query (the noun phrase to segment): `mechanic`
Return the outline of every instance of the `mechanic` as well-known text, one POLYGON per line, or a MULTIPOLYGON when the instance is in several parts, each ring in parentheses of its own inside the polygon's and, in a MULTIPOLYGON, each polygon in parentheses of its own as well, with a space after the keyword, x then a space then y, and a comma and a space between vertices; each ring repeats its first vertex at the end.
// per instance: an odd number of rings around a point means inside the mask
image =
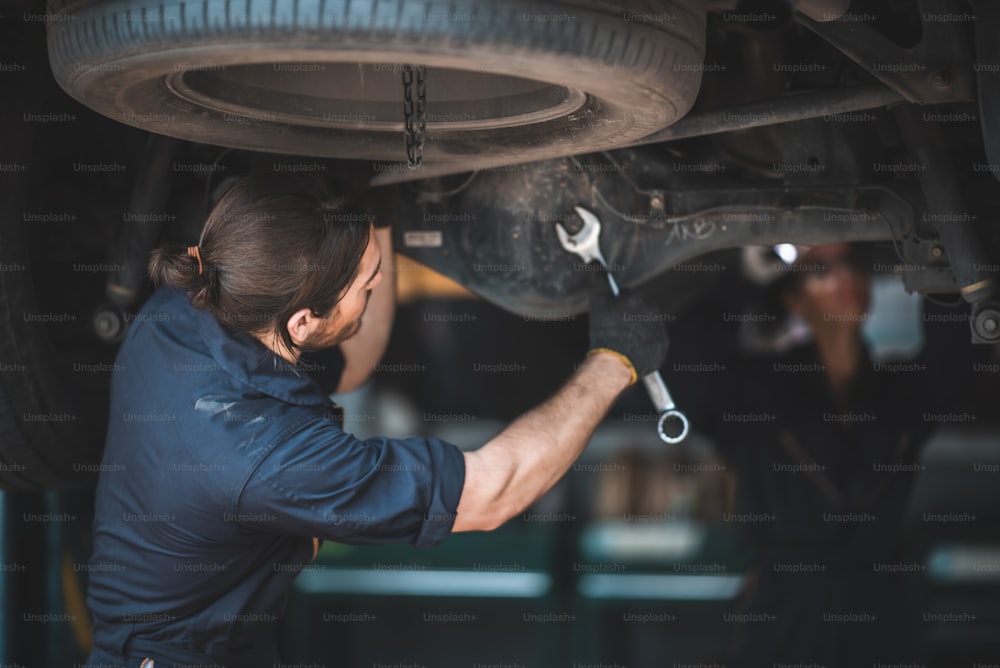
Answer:
POLYGON ((810 336, 784 353, 726 362, 725 373, 702 374, 700 392, 671 381, 684 406, 701 411, 692 417, 710 437, 737 480, 736 509, 729 517, 754 555, 733 622, 733 642, 725 664, 736 668, 782 665, 821 665, 827 668, 881 665, 913 665, 913 645, 908 638, 909 619, 903 582, 891 565, 903 562, 899 541, 911 489, 919 470, 918 455, 932 429, 920 412, 929 406, 924 386, 930 379, 883 371, 873 363, 861 334, 870 303, 869 263, 856 245, 839 243, 798 248, 798 257, 765 291, 761 312, 805 323, 810 336))
POLYGON ((93 648, 85 667, 162 668, 187 665, 259 668, 278 665, 276 624, 292 579, 317 556, 321 540, 358 544, 407 542, 419 547, 441 543, 451 532, 495 529, 532 503, 565 473, 617 396, 641 375, 661 365, 666 351, 666 333, 658 318, 627 318, 626 314, 648 308, 636 295, 591 299, 590 351, 574 375, 546 402, 519 418, 478 450, 465 451, 433 437, 358 439, 343 431, 329 399, 330 390, 349 391, 364 383, 385 350, 396 304, 389 228, 375 229, 365 212, 330 197, 320 181, 254 175, 238 182, 213 206, 196 247, 156 249, 150 261, 150 275, 159 288, 137 314, 118 353, 112 387, 110 423, 97 492, 88 602, 93 618, 93 648))

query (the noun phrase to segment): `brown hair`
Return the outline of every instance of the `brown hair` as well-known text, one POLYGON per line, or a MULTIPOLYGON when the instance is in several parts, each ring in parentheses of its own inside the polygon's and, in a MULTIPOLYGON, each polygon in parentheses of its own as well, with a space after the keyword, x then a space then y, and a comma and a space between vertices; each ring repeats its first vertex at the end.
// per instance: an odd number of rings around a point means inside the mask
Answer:
POLYGON ((355 278, 370 237, 371 215, 346 205, 344 197, 333 198, 319 177, 260 174, 242 178, 221 197, 207 218, 198 243, 203 271, 199 274, 199 260, 183 246, 162 246, 153 251, 148 270, 154 284, 186 289, 194 306, 210 311, 229 331, 259 333, 274 332, 289 349, 296 348, 285 324, 296 311, 308 307, 315 317, 326 317, 355 278))

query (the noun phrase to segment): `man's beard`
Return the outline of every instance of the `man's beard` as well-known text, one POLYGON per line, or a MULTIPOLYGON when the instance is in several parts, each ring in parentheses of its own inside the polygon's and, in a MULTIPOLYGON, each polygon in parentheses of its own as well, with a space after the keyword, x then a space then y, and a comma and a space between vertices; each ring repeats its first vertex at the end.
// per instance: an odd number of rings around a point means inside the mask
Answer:
POLYGON ((363 316, 341 328, 334 336, 335 342, 329 345, 337 345, 357 334, 361 327, 363 318, 363 316))
POLYGON ((345 324, 332 334, 321 332, 314 333, 303 342, 299 347, 300 350, 307 352, 313 352, 334 347, 346 340, 354 336, 360 330, 363 318, 363 316, 350 323, 345 324))
POLYGON ((354 336, 361 328, 363 317, 367 309, 371 296, 371 291, 368 291, 365 299, 365 306, 360 315, 356 320, 341 327, 331 335, 324 332, 315 333, 306 339, 299 348, 304 351, 315 351, 324 349, 334 347, 354 336))

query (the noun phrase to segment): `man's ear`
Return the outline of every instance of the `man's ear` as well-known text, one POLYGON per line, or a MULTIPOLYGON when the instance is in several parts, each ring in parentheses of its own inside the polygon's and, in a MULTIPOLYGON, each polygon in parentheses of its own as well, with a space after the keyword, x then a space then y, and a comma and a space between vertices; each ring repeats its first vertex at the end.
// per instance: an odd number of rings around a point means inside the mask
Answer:
POLYGON ((312 315, 311 310, 306 307, 295 312, 289 319, 287 323, 287 328, 293 342, 300 345, 305 342, 315 325, 315 319, 312 315))

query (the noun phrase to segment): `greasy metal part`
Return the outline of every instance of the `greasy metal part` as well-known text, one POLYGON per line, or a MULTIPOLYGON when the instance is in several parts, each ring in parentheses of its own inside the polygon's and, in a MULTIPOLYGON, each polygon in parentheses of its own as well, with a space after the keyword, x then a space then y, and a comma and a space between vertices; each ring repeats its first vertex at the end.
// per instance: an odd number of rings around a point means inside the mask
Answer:
POLYGON ((928 206, 928 217, 937 231, 946 255, 955 260, 951 264, 960 293, 965 301, 972 303, 980 302, 997 295, 998 287, 990 263, 985 244, 959 188, 957 173, 941 131, 937 124, 924 121, 915 105, 904 105, 895 110, 901 136, 920 167, 918 178, 928 206))
POLYGON ((979 113, 987 161, 994 177, 1000 180, 1000 38, 1000 4, 995 0, 976 0, 973 5, 976 13, 975 35, 976 61, 974 67, 977 79, 979 113))
POLYGON ((463 190, 446 201, 414 207, 404 187, 383 194, 382 203, 396 208, 379 216, 392 218, 397 250, 455 280, 496 305, 523 316, 571 315, 584 312, 587 306, 586 273, 559 245, 555 223, 579 220, 572 207, 585 203, 602 222, 602 251, 622 287, 634 288, 654 278, 666 308, 682 308, 710 290, 723 276, 725 266, 683 267, 684 263, 704 255, 745 245, 788 242, 819 244, 847 240, 869 241, 908 240, 899 245, 908 265, 918 266, 924 243, 908 241, 917 238, 914 227, 920 216, 908 202, 919 195, 911 185, 900 184, 899 191, 881 186, 827 186, 789 187, 776 182, 735 180, 715 175, 710 188, 704 179, 685 189, 679 179, 685 175, 663 160, 651 161, 639 151, 627 150, 617 156, 643 166, 643 179, 658 186, 637 193, 619 171, 608 173, 565 159, 533 164, 514 171, 482 173, 463 190), (657 198, 665 209, 651 206, 657 198))
POLYGON ((779 158, 770 166, 775 173, 780 174, 785 185, 802 187, 817 186, 832 183, 865 183, 873 180, 872 165, 880 162, 882 149, 879 139, 878 128, 889 123, 879 123, 873 114, 861 115, 865 122, 828 122, 821 119, 811 119, 785 124, 782 128, 782 151, 779 158))
MULTIPOLYGON (((800 94, 723 109, 695 112, 666 129, 648 136, 627 146, 637 146, 779 124, 806 119, 823 117, 890 106, 903 101, 901 95, 881 85, 869 85, 800 94)), ((468 172, 468 163, 454 163, 424 164, 420 170, 407 170, 404 164, 397 168, 391 165, 372 178, 370 185, 379 186, 468 172)), ((491 161, 484 159, 476 161, 479 169, 486 172, 519 164, 526 164, 511 159, 491 161)))
POLYGON ((826 22, 836 20, 845 14, 848 10, 852 0, 798 0, 797 5, 798 11, 807 16, 814 21, 819 22, 826 22))
POLYGON ((986 344, 1000 342, 1000 303, 994 302, 987 302, 974 305, 971 319, 974 341, 986 344))
POLYGON ((900 273, 906 291, 911 293, 932 294, 954 294, 958 292, 958 288, 956 284, 954 274, 949 266, 938 266, 934 267, 924 267, 919 271, 906 271, 900 273))
MULTIPOLYGON (((911 102, 922 104, 968 101, 976 97, 969 40, 961 21, 922 20, 922 40, 912 48, 900 47, 865 22, 863 14, 856 16, 846 14, 836 21, 820 22, 800 13, 797 20, 838 49, 870 73, 911 102)), ((953 0, 917 0, 921 16, 962 15, 964 6, 953 0)))
POLYGON ((126 332, 127 326, 124 314, 121 309, 113 304, 104 304, 95 311, 92 317, 92 326, 98 338, 107 343, 115 343, 121 340, 126 332))
POLYGON ((767 126, 889 106, 904 101, 899 94, 881 85, 872 84, 863 86, 800 94, 747 104, 739 107, 693 113, 666 129, 630 144, 634 146, 767 126))

